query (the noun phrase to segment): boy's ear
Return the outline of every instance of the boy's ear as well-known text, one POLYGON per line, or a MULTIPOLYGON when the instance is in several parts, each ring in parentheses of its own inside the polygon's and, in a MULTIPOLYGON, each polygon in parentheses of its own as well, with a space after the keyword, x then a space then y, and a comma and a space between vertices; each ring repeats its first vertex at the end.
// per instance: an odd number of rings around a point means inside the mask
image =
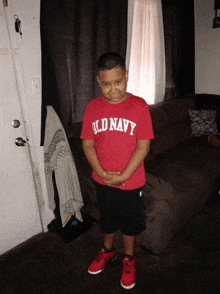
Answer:
POLYGON ((129 73, 127 69, 125 72, 125 76, 126 82, 128 81, 129 73))
POLYGON ((100 86, 100 84, 99 75, 97 75, 97 80, 100 86))

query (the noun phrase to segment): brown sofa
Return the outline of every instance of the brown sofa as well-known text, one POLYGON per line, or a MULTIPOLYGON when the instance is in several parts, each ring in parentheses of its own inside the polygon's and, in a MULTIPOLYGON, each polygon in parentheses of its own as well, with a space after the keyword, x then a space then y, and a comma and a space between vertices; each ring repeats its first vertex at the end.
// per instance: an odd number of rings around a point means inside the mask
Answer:
MULTIPOLYGON (((155 254, 159 254, 169 245, 173 238, 193 215, 198 212, 206 200, 219 189, 220 165, 220 149, 209 144, 206 136, 192 137, 191 132, 191 126, 188 113, 189 109, 196 108, 216 109, 217 106, 211 102, 213 95, 206 97, 202 103, 200 103, 204 97, 188 95, 182 99, 170 100, 150 106, 151 113, 155 137, 151 144, 151 149, 145 160, 145 165, 147 181, 143 191, 143 208, 146 219, 146 223, 147 229, 135 239, 137 242, 155 254)), ((82 210, 99 220, 98 206, 98 202, 95 185, 91 177, 91 168, 84 155, 82 148, 82 143, 79 138, 81 129, 81 123, 75 123, 68 128, 67 134, 76 164, 85 205, 82 210)), ((219 97, 213 100, 218 103, 219 97)))

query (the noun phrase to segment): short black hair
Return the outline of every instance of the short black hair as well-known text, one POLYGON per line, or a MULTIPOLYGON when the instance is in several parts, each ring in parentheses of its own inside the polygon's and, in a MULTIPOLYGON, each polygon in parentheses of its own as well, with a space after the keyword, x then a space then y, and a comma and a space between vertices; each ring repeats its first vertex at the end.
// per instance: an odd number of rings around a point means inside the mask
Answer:
POLYGON ((102 54, 98 60, 97 65, 97 75, 98 75, 100 71, 107 70, 109 70, 116 67, 120 67, 121 69, 125 70, 125 60, 119 53, 113 52, 107 52, 109 53, 102 54))

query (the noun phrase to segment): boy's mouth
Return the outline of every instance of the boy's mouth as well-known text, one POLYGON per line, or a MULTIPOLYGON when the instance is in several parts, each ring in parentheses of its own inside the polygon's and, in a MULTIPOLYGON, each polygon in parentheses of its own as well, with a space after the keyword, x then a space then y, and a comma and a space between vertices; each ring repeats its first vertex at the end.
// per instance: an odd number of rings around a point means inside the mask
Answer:
POLYGON ((119 97, 119 94, 113 94, 110 96, 114 99, 119 97))

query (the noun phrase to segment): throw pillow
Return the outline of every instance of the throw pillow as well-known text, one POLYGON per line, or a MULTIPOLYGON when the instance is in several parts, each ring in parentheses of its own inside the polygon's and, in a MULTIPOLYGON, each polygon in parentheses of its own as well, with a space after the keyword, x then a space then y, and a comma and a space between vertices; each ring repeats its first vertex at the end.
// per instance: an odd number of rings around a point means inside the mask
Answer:
POLYGON ((197 136, 214 134, 217 135, 219 134, 217 127, 216 120, 216 110, 197 110, 191 109, 190 108, 189 113, 191 124, 192 136, 197 136))

